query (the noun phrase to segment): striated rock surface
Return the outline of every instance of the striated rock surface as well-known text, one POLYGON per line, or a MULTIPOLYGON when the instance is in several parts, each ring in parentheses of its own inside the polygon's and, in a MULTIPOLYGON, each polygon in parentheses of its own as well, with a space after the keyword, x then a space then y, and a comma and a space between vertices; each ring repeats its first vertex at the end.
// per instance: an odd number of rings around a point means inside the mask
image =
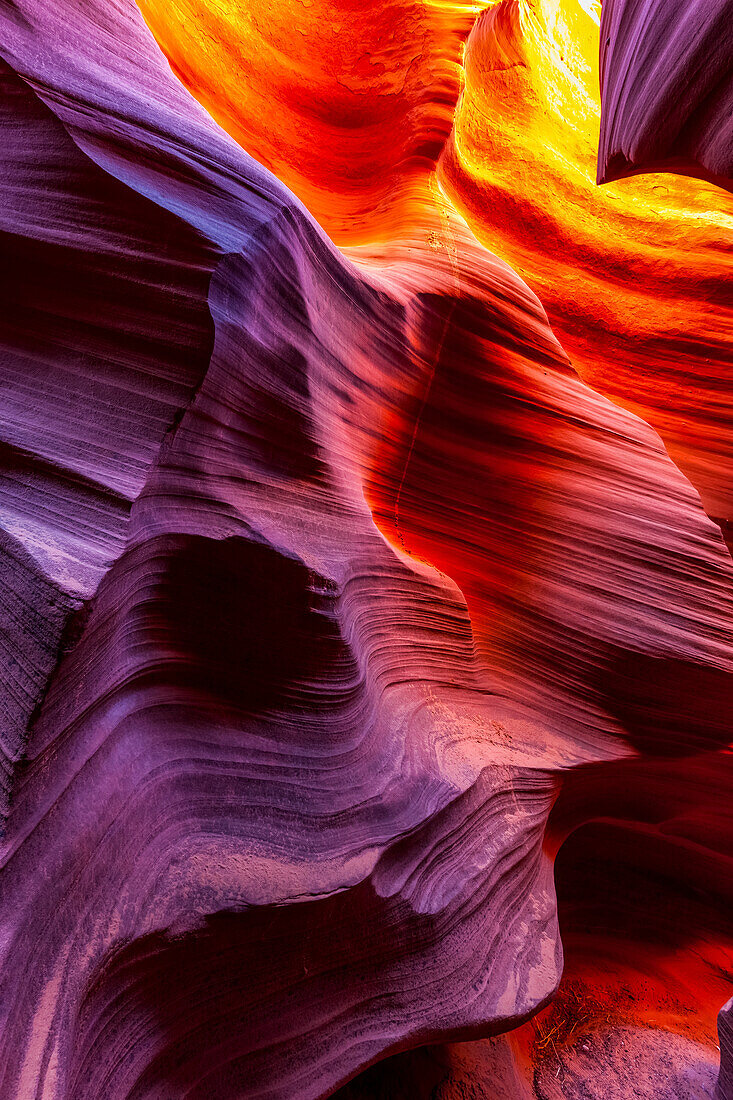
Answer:
POLYGON ((719 1100, 724 1100, 733 1094, 733 1027, 731 1019, 733 1012, 733 1000, 726 1003, 721 1010, 718 1019, 718 1032, 720 1043, 720 1071, 716 1094, 719 1100))
MULTIPOLYGON (((647 420, 660 435, 669 453, 700 494, 704 507, 728 535, 733 514, 733 423, 730 396, 731 335, 733 327, 729 281, 733 257, 733 198, 710 183, 668 173, 644 175, 596 186, 597 138, 610 102, 605 88, 601 107, 597 17, 593 5, 577 0, 517 0, 490 7, 475 23, 465 48, 465 88, 440 169, 444 185, 482 243, 513 265, 540 298, 556 334, 581 377, 595 389, 647 420)), ((639 70, 652 78, 646 63, 639 70)), ((699 6, 683 5, 692 14, 699 6)))
MULTIPOLYGON (((502 4, 479 17, 467 45, 464 90, 459 62, 472 11, 461 5, 387 3, 371 23, 369 6, 234 6, 125 0, 18 0, 1 8, 3 243, 13 277, 2 310, 1 640, 5 834, 1 849, 0 1096, 9 1100, 214 1100, 383 1095, 624 1097, 656 1065, 665 1098, 712 1094, 716 1016, 733 974, 731 770, 733 564, 717 523, 726 513, 725 314, 713 333, 712 310, 680 313, 677 340, 715 344, 721 354, 686 407, 673 387, 674 440, 689 442, 691 481, 674 465, 654 428, 658 378, 645 359, 626 409, 587 384, 593 370, 567 358, 566 330, 590 347, 604 322, 552 327, 535 291, 484 243, 521 238, 528 271, 572 272, 578 317, 608 310, 601 220, 561 265, 541 236, 529 248, 536 198, 524 187, 524 224, 501 215, 502 187, 465 166, 488 118, 493 72, 522 78, 511 102, 533 116, 536 87, 556 88, 554 55, 537 81, 542 26, 565 44, 572 80, 597 47, 550 5, 502 4)), ((639 237, 664 230, 649 206, 631 226, 616 278, 655 270, 653 256, 628 267, 639 237)), ((701 230, 699 265, 722 249, 717 205, 701 230)), ((706 291, 723 301, 723 264, 707 272, 706 291)), ((687 180, 701 209, 713 187, 687 180)), ((572 291, 550 296, 554 322, 572 291)), ((678 298, 702 300, 679 275, 678 298)))
POLYGON ((731 189, 733 180, 733 9, 729 0, 604 0, 601 24, 601 71, 603 102, 598 161, 598 182, 606 182, 634 172, 665 171, 689 173, 731 189))
POLYGON ((3 477, 0 491, 3 683, 0 689, 0 760, 4 777, 1 810, 5 812, 14 769, 23 752, 27 725, 57 661, 70 617, 93 592, 107 568, 123 549, 130 507, 177 409, 188 399, 205 371, 212 339, 206 296, 211 249, 196 231, 105 172, 84 154, 55 115, 6 59, 0 63, 3 201, 1 207, 3 266, 8 275, 0 321, 2 400, 0 430, 3 477))
POLYGON ((251 0, 246 5, 215 0, 139 0, 140 9, 178 76, 229 133, 298 195, 310 212, 338 244, 388 240, 404 231, 417 192, 425 188, 427 175, 448 139, 461 83, 462 42, 474 21, 477 7, 468 0, 384 0, 376 4, 368 0, 284 0, 273 5, 267 0, 251 0))

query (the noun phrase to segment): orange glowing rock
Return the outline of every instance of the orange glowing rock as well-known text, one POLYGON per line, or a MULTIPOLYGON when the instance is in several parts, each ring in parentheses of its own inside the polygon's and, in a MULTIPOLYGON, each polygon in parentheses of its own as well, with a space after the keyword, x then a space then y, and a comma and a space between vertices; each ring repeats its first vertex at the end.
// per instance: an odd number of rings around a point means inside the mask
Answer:
POLYGON ((539 296, 556 333, 583 379, 649 421, 699 492, 708 513, 724 525, 733 517, 733 411, 725 393, 733 319, 725 278, 733 262, 733 199, 715 186, 668 174, 595 185, 600 109, 598 43, 600 6, 593 0, 510 0, 496 4, 397 2, 386 4, 313 4, 242 5, 204 0, 140 0, 140 8, 179 77, 242 146, 288 184, 339 245, 410 239, 414 248, 429 245, 430 235, 415 232, 422 208, 436 209, 430 178, 449 134, 438 177, 480 241, 515 267, 539 296))
POLYGON ((709 515, 727 521, 733 516, 733 409, 728 388, 733 317, 729 280, 733 259, 733 198, 711 184, 669 174, 640 176, 597 187, 596 166, 600 111, 598 48, 598 5, 588 0, 514 0, 486 11, 476 22, 465 49, 465 88, 441 171, 446 188, 482 242, 513 265, 539 295, 554 330, 581 376, 596 388, 649 421, 659 431, 671 454, 699 491, 709 515))
POLYGON ((403 217, 412 182, 433 166, 451 129, 460 78, 460 48, 477 10, 469 1, 426 3, 421 0, 392 0, 376 5, 369 0, 296 0, 243 2, 208 0, 139 0, 140 8, 179 77, 225 129, 294 191, 337 243, 358 243, 392 235, 403 217))
MULTIPOLYGON (((715 1022, 733 971, 733 633, 733 564, 716 521, 730 514, 731 470, 727 239, 731 198, 697 180, 644 177, 596 188, 598 9, 590 0, 517 0, 471 5, 460 0, 240 0, 18 0, 0 9, 3 163, 11 182, 0 204, 12 282, 0 331, 3 451, 10 474, 0 494, 0 624, 11 736, 0 728, 5 827, 0 884, 0 1095, 3 1100, 321 1100, 344 1085, 342 1098, 542 1100, 656 1100, 711 1096, 718 1073, 715 1022)), ((719 1100, 730 1100, 730 1009, 722 1012, 719 1100)))

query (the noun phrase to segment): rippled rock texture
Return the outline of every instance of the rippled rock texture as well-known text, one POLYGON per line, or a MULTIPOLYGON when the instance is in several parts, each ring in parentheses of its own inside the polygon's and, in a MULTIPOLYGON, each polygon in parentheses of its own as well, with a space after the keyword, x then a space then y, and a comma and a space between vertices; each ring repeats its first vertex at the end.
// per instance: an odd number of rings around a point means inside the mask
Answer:
POLYGON ((486 6, 418 0, 219 3, 212 0, 8 0, 0 9, 1 240, 8 279, 0 317, 0 577, 2 807, 0 1096, 9 1100, 316 1100, 322 1096, 515 1100, 731 1100, 730 1005, 733 982, 733 564, 725 539, 733 513, 730 261, 729 129, 730 5, 613 4, 547 0, 507 0, 486 6))
POLYGON ((638 171, 676 171, 710 179, 730 190, 733 171, 733 22, 729 0, 643 0, 606 0, 601 26, 601 58, 603 102, 598 168, 599 183, 638 171))

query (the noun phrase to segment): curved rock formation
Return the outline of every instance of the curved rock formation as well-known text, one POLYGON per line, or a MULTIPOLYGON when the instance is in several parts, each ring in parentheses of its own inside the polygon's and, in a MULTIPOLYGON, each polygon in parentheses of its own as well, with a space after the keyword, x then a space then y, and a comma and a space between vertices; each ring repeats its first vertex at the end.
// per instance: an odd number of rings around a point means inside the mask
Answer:
POLYGON ((731 1016, 733 1012, 733 1000, 729 1000, 721 1009, 718 1019, 718 1028, 721 1057, 720 1074, 717 1086, 717 1097, 722 1100, 733 1094, 733 1029, 731 1023, 731 1016))
POLYGON ((604 0, 601 25, 601 68, 603 99, 598 165, 599 183, 636 172, 667 171, 688 173, 733 188, 733 16, 730 0, 696 0, 692 3, 675 0, 647 0, 641 4, 627 0, 604 0))
POLYGON ((405 229, 416 189, 421 189, 450 132, 460 85, 462 41, 476 15, 471 0, 442 0, 428 5, 420 0, 388 0, 376 5, 366 0, 310 0, 305 4, 270 4, 268 0, 223 5, 215 0, 139 0, 140 9, 178 76, 230 134, 288 185, 338 244, 362 243, 391 238, 405 229))
MULTIPOLYGON (((438 1054, 465 1084, 519 1100, 628 1085, 627 1041, 639 1066, 673 1048, 673 1071, 699 1055, 701 1087, 709 1087, 714 1018, 730 977, 730 731, 733 694, 733 563, 717 526, 646 420, 590 388, 571 363, 536 294, 505 262, 481 245, 446 194, 468 195, 462 167, 476 87, 472 68, 486 47, 500 70, 532 68, 515 56, 528 6, 505 3, 481 17, 468 43, 466 81, 450 146, 437 165, 460 89, 459 48, 469 10, 461 5, 385 4, 382 21, 362 28, 351 4, 293 13, 235 12, 217 4, 18 0, 2 9, 4 242, 15 277, 3 313, 3 445, 7 468, 1 511, 7 815, 1 866, 0 1095, 11 1100, 309 1099, 372 1086, 357 1073, 399 1051, 481 1038, 438 1054), (563 1039, 561 1093, 546 1035, 563 1039)), ((404 1056, 413 1091, 436 1084, 429 1052, 404 1056)), ((706 435, 706 473, 721 492, 726 447, 707 463, 723 430, 706 435)), ((710 272, 707 283, 722 299, 722 274, 710 272)), ((698 405, 676 425, 701 424, 698 405)))
POLYGON ((672 458, 695 486, 709 515, 728 533, 733 515, 733 426, 729 386, 730 345, 733 322, 728 282, 732 262, 733 201, 729 194, 708 183, 669 174, 645 175, 596 186, 598 130, 611 107, 607 87, 602 111, 599 93, 598 24, 592 5, 576 0, 517 0, 492 7, 477 20, 465 47, 465 89, 441 168, 444 185, 481 241, 513 265, 540 297, 554 331, 582 378, 601 393, 648 421, 661 436, 672 458))

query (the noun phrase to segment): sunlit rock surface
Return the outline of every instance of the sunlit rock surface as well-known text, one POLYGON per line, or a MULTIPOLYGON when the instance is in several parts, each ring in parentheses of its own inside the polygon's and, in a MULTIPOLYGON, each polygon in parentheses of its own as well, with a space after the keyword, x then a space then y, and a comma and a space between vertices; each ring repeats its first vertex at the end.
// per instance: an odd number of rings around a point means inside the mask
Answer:
MULTIPOLYGON (((603 122, 599 92, 598 21, 593 5, 576 0, 523 0, 490 8, 476 22, 465 48, 466 87, 441 167, 445 185, 482 242, 513 265, 539 295, 554 330, 581 377, 600 392, 644 418, 660 434, 669 453, 700 494, 705 509, 728 533, 733 511, 733 415, 730 394, 731 337, 733 326, 729 275, 733 262, 733 201, 727 192, 705 182, 669 173, 645 174, 596 186, 598 135, 603 122)), ((620 66, 618 98, 623 110, 639 110, 629 86, 636 69, 620 66)), ((700 21, 702 5, 686 5, 692 22, 700 21)), ((655 81, 649 64, 640 62, 639 77, 655 81)), ((664 13, 673 5, 659 4, 659 19, 676 26, 664 13)), ((675 89, 685 85, 684 69, 674 76, 675 89)), ((637 35, 648 50, 646 25, 637 35)), ((667 71, 667 54, 660 54, 658 66, 667 71)), ((733 25, 733 12, 727 3, 728 31, 733 25)), ((604 113, 612 110, 613 100, 604 100, 604 113)))
POLYGON ((599 25, 594 5, 514 2, 479 8, 445 3, 247 5, 141 0, 20 0, 0 10, 2 73, 2 243, 10 278, 3 304, 0 527, 3 793, 0 1096, 9 1100, 227 1100, 243 1098, 491 1096, 499 1100, 730 1097, 729 1016, 717 1016, 733 981, 732 562, 723 537, 731 505, 729 195, 708 181, 643 176, 596 188, 599 25))

